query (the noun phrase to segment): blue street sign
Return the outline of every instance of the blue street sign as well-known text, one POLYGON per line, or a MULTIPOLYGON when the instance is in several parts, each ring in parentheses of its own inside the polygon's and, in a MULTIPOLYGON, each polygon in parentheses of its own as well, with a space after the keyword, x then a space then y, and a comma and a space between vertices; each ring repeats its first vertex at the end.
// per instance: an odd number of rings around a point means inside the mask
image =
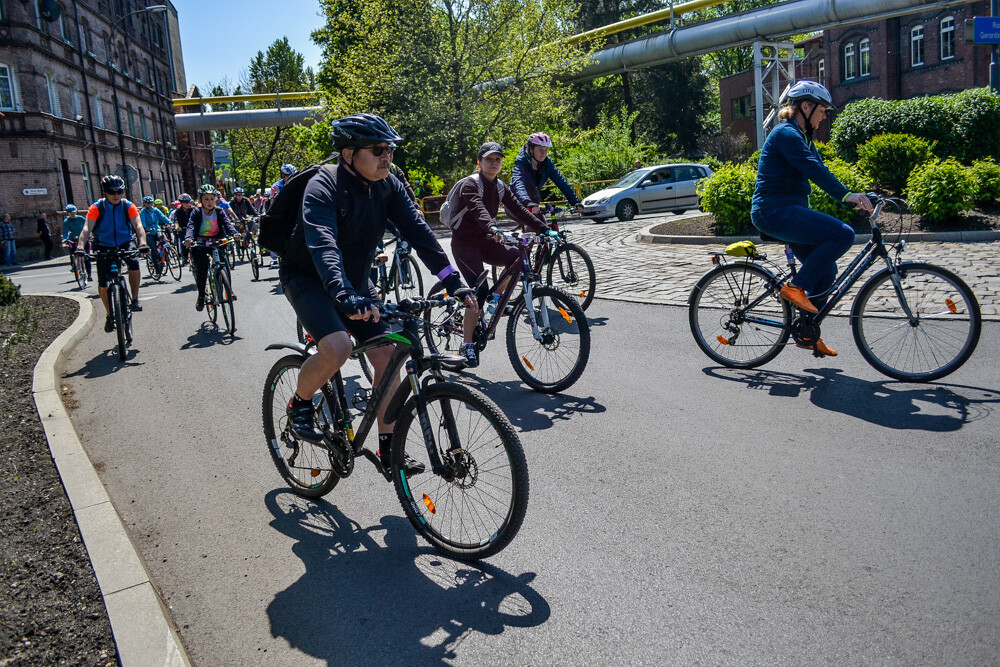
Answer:
POLYGON ((1000 44, 1000 17, 974 17, 974 27, 973 42, 981 44, 1000 44))

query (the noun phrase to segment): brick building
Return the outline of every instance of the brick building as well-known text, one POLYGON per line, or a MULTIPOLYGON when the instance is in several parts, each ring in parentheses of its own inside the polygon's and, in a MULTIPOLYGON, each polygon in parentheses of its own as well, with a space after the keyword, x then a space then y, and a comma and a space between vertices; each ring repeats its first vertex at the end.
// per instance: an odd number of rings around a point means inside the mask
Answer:
MULTIPOLYGON (((989 16, 989 2, 981 1, 944 9, 930 8, 900 17, 824 31, 800 43, 796 76, 820 81, 829 88, 838 108, 857 100, 871 98, 893 100, 960 91, 971 88, 989 86, 990 47, 965 43, 965 20, 977 16, 989 16)), ((753 92, 754 78, 751 70, 720 79, 721 124, 733 134, 744 133, 754 144, 757 120, 753 92)), ((817 139, 826 140, 829 134, 830 122, 817 131, 817 139)))
POLYGON ((126 171, 135 178, 130 187, 131 200, 139 201, 144 194, 170 199, 180 192, 181 174, 177 136, 174 129, 172 97, 185 88, 176 9, 166 0, 166 13, 130 13, 155 4, 149 0, 0 0, 0 145, 0 211, 12 214, 21 247, 29 257, 35 242, 35 220, 40 212, 47 212, 53 234, 61 233, 62 209, 70 202, 83 209, 100 196, 100 178, 107 173, 123 171, 121 153, 124 148, 126 171), (113 100, 110 68, 114 66, 118 105, 113 100), (120 19, 119 26, 112 35, 113 22, 120 19), (118 122, 124 139, 119 143, 118 122))

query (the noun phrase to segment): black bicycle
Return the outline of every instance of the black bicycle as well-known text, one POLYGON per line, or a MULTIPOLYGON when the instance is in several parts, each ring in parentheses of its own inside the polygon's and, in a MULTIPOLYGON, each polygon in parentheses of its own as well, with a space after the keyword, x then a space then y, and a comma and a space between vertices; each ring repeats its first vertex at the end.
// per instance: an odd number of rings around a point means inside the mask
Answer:
POLYGON ((749 242, 734 245, 726 252, 746 257, 731 264, 725 253, 710 253, 715 266, 698 281, 689 298, 689 323, 697 345, 712 359, 730 368, 755 368, 775 358, 791 338, 803 347, 820 338, 820 324, 868 269, 880 261, 886 265, 863 284, 853 302, 850 317, 855 342, 864 359, 880 372, 900 381, 931 381, 952 373, 967 361, 975 349, 981 333, 982 320, 978 300, 965 282, 949 270, 923 262, 903 261, 900 256, 906 249, 905 237, 887 246, 877 219, 886 204, 898 206, 902 201, 869 194, 875 206, 870 218, 872 238, 822 297, 828 299, 815 315, 795 308, 779 297, 780 288, 794 278, 797 264, 790 248, 786 247, 787 270, 783 273, 749 242))
MULTIPOLYGON (((117 248, 97 249, 88 257, 97 261, 106 257, 110 259, 110 279, 107 289, 109 312, 113 320, 117 337, 117 350, 120 361, 126 361, 127 347, 133 342, 131 298, 131 293, 127 278, 127 271, 122 272, 121 268, 126 258, 136 258, 140 251, 132 249, 125 250, 117 248)), ((77 251, 77 255, 86 255, 81 251, 77 251)))
POLYGON ((379 300, 387 301, 391 290, 394 294, 398 304, 407 298, 417 298, 423 295, 423 280, 419 269, 411 254, 411 247, 405 239, 397 236, 394 240, 395 246, 393 250, 391 263, 382 261, 377 256, 373 266, 377 272, 377 279, 375 283, 379 293, 379 300))
POLYGON ((542 236, 533 259, 534 271, 540 276, 544 276, 545 284, 558 288, 573 296, 579 301, 581 308, 585 311, 593 301, 596 288, 596 275, 593 262, 588 253, 581 247, 568 241, 568 236, 571 232, 566 227, 570 220, 580 220, 579 214, 571 215, 569 210, 549 205, 550 226, 559 232, 557 239, 542 236))
POLYGON ((194 243, 210 249, 209 256, 208 280, 205 292, 205 307, 210 320, 213 324, 217 323, 218 313, 221 309, 227 330, 230 335, 234 334, 236 330, 234 303, 236 299, 231 286, 231 273, 230 254, 227 248, 232 247, 232 239, 226 238, 219 240, 199 240, 194 243))
POLYGON ((401 324, 403 330, 377 337, 356 349, 359 354, 383 345, 396 346, 384 375, 372 392, 361 388, 354 395, 354 406, 365 409, 358 430, 354 432, 343 379, 339 371, 313 398, 317 420, 325 435, 318 444, 300 440, 293 433, 286 416, 286 407, 297 386, 299 371, 304 361, 315 352, 315 345, 289 342, 269 345, 267 350, 286 349, 295 352, 276 361, 266 377, 262 405, 263 426, 270 454, 281 476, 298 495, 321 497, 352 473, 357 455, 368 459, 395 489, 403 510, 416 531, 437 549, 459 560, 473 560, 488 557, 502 550, 516 536, 526 513, 529 489, 527 463, 516 431, 498 407, 480 391, 446 379, 445 372, 464 368, 464 359, 450 354, 425 354, 420 340, 419 317, 429 309, 455 301, 447 298, 388 304, 380 307, 386 322, 401 324), (384 468, 378 456, 363 445, 384 405, 387 420, 394 422, 389 471, 384 468), (403 367, 406 375, 392 396, 387 392, 403 367), (423 465, 421 472, 407 472, 407 457, 423 465))
POLYGON ((150 251, 146 256, 146 264, 149 277, 158 282, 168 270, 174 281, 180 281, 182 274, 180 260, 175 247, 165 235, 159 235, 150 246, 150 251))

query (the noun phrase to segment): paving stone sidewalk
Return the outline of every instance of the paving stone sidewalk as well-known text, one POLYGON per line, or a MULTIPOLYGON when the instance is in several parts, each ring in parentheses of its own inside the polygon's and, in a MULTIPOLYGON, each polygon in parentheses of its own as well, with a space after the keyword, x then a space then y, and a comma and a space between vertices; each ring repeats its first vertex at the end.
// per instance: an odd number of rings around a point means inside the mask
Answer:
MULTIPOLYGON (((585 248, 593 259, 598 280, 597 298, 670 305, 685 306, 690 292, 696 282, 711 266, 708 252, 723 249, 721 244, 702 245, 692 244, 653 244, 636 241, 639 230, 661 221, 680 220, 680 216, 646 217, 625 223, 617 222, 598 224, 587 222, 569 225, 571 241, 585 248)), ((927 261, 953 271, 969 284, 979 301, 984 319, 1000 320, 1000 242, 966 243, 935 242, 910 242, 904 258, 927 261)), ((765 243, 760 248, 780 266, 784 265, 783 246, 765 243)), ((850 297, 841 301, 836 312, 847 315, 852 301, 850 297)), ((863 246, 855 245, 840 264, 842 269, 863 246)), ((864 276, 855 287, 855 291, 864 283, 864 276)))

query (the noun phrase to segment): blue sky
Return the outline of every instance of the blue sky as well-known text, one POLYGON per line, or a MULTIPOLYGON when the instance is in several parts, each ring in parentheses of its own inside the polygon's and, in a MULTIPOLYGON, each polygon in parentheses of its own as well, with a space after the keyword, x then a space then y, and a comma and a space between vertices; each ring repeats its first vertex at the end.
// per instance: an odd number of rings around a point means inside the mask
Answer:
POLYGON ((317 69, 321 56, 320 50, 310 39, 311 32, 322 26, 323 20, 319 14, 319 3, 312 0, 172 0, 178 12, 187 85, 196 84, 206 93, 205 86, 210 82, 214 85, 227 76, 234 85, 243 71, 258 51, 263 51, 277 39, 287 35, 292 48, 304 55, 305 65, 317 69))

